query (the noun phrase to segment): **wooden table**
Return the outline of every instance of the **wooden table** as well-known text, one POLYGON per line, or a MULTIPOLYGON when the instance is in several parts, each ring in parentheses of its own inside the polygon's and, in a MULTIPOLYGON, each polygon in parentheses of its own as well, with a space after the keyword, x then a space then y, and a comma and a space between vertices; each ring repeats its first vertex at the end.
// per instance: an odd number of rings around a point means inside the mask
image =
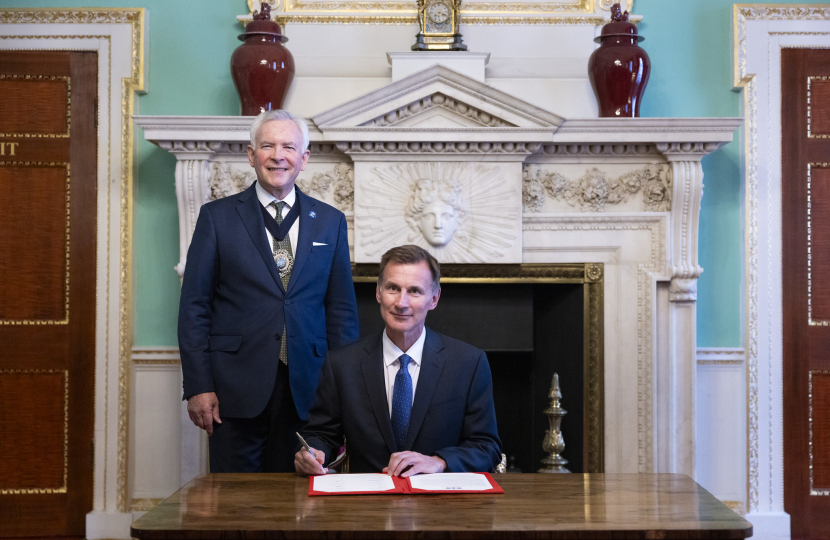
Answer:
POLYGON ((199 476, 131 525, 131 536, 140 540, 272 539, 431 538, 452 539, 520 538, 589 540, 594 539, 736 539, 752 536, 752 525, 725 506, 687 476, 670 474, 511 474, 493 475, 506 492, 498 495, 365 495, 308 497, 308 479, 289 474, 211 474, 199 476))

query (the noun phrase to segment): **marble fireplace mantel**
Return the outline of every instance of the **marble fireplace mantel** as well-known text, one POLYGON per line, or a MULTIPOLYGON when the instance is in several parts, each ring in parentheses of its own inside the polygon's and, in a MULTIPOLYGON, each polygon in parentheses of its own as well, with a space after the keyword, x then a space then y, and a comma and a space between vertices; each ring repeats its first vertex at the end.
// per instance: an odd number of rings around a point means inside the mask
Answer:
MULTIPOLYGON (((441 262, 481 264, 603 263, 604 273, 605 472, 676 472, 695 476, 694 420, 697 280, 701 272, 697 256, 698 222, 703 183, 701 158, 730 142, 742 118, 563 118, 441 65, 435 65, 307 119, 310 127, 310 161, 297 183, 305 192, 343 210, 348 219, 353 263, 373 263, 389 246, 414 242, 432 251, 441 262), (409 201, 428 178, 456 195, 455 235, 444 243, 430 239, 409 201)), ((176 269, 180 275, 201 204, 242 190, 255 179, 246 154, 251 117, 135 116, 147 139, 175 155, 181 257, 176 269)))

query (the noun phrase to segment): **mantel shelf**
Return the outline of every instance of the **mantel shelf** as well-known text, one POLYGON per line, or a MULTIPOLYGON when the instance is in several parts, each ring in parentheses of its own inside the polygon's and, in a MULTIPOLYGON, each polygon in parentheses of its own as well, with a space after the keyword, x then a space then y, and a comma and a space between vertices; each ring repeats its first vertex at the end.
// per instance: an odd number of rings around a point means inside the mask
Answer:
MULTIPOLYGON (((617 143, 650 144, 661 142, 702 142, 724 144, 733 141, 733 132, 743 124, 743 118, 728 117, 724 118, 583 118, 567 119, 559 126, 551 129, 531 128, 506 128, 470 127, 442 130, 431 128, 358 127, 349 129, 340 127, 318 128, 311 118, 307 119, 311 142, 389 141, 489 141, 555 143, 617 143)), ((157 144, 163 141, 245 142, 249 140, 249 130, 254 117, 230 116, 134 115, 135 124, 142 128, 146 139, 157 144)))

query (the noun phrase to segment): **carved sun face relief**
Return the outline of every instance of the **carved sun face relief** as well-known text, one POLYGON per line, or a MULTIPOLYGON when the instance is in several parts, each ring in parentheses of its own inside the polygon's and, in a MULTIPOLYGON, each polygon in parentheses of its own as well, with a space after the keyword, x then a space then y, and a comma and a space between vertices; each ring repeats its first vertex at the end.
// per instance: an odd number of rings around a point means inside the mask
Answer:
POLYGON ((417 229, 430 245, 436 247, 443 247, 449 244, 459 226, 465 223, 469 215, 460 179, 450 178, 431 177, 417 180, 412 187, 413 192, 405 208, 405 219, 414 233, 417 229))
POLYGON ((413 243, 430 251, 440 262, 463 263, 502 262, 517 241, 515 229, 521 218, 519 203, 515 187, 506 182, 502 166, 494 164, 435 162, 421 163, 413 162, 373 168, 373 177, 364 185, 355 226, 360 232, 358 249, 371 258, 378 257, 390 247, 413 243))
POLYGON ((419 223, 421 232, 427 241, 434 246, 444 246, 449 243, 457 228, 457 218, 455 210, 452 206, 440 200, 434 200, 425 207, 422 213, 419 223))

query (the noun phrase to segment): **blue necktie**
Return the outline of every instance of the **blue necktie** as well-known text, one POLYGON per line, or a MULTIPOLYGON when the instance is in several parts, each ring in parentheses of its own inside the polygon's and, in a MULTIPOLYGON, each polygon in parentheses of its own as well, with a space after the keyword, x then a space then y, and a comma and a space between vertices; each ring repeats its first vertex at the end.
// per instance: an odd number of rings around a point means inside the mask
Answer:
POLYGON ((393 389, 392 410, 392 416, 391 421, 394 435, 397 443, 398 451, 403 451, 408 431, 413 397, 412 380, 407 367, 408 363, 411 359, 408 355, 404 354, 399 357, 400 367, 396 375, 393 389))

